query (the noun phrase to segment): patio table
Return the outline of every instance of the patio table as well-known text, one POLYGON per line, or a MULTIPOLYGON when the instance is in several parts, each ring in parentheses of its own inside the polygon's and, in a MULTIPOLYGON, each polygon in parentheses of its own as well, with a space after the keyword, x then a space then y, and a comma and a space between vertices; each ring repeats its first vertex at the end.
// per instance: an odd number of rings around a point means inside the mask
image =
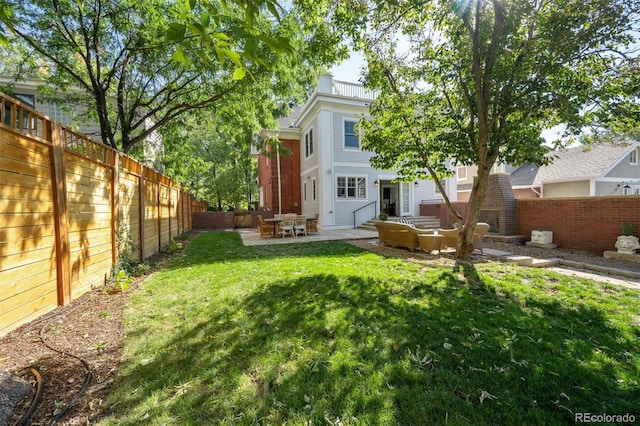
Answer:
POLYGON ((276 237, 279 233, 280 229, 280 224, 283 220, 280 218, 268 218, 262 220, 266 223, 272 223, 274 224, 273 231, 273 236, 276 237))

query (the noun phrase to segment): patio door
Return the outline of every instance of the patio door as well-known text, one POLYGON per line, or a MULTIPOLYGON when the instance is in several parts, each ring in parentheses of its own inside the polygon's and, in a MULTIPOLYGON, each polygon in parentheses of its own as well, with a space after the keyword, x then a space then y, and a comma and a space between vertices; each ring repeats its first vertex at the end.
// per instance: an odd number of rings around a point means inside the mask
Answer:
POLYGON ((398 185, 400 185, 400 215, 403 216, 411 216, 410 197, 410 187, 409 183, 402 182, 398 185))

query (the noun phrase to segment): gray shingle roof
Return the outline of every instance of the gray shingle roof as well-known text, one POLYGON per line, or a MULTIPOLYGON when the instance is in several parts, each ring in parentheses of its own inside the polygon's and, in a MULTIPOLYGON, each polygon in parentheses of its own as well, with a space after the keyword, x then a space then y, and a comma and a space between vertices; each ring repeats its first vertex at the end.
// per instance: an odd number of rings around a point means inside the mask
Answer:
POLYGON ((533 185, 537 174, 539 169, 535 164, 524 164, 510 174, 512 186, 528 186, 533 185))
POLYGON ((303 108, 302 106, 294 106, 288 115, 284 117, 278 118, 279 127, 282 129, 291 128, 295 127, 295 123, 301 115, 303 108))
POLYGON ((547 156, 553 157, 553 163, 540 167, 536 177, 534 183, 568 181, 584 178, 585 179, 600 177, 625 155, 631 149, 631 144, 619 144, 615 145, 605 144, 601 144, 587 147, 582 146, 550 152, 547 156))

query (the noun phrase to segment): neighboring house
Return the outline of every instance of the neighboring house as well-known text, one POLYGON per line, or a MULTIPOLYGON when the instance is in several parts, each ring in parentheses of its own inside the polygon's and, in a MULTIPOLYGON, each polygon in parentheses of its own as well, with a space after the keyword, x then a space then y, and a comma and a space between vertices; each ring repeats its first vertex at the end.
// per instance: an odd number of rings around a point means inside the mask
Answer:
MULTIPOLYGON (((590 146, 582 146, 550 152, 546 155, 554 159, 550 165, 539 167, 529 163, 516 168, 502 164, 494 166, 493 173, 503 173, 510 174, 511 184, 516 198, 538 198, 577 197, 611 195, 640 195, 640 168, 639 163, 640 143, 632 142, 624 144, 601 144, 590 146)), ((468 201, 472 185, 477 170, 477 166, 459 166, 457 169, 458 201, 468 201)))
MULTIPOLYGON (((458 165, 456 168, 457 200, 460 201, 467 201, 469 200, 474 180, 477 175, 477 165, 458 165)), ((517 167, 512 166, 501 163, 499 164, 494 164, 491 171, 492 174, 499 173, 505 173, 510 174, 515 171, 517 167)))
MULTIPOLYGON (((359 84, 335 81, 329 75, 321 75, 317 89, 306 103, 280 122, 281 126, 277 135, 284 145, 294 152, 289 156, 271 152, 269 157, 260 156, 259 166, 260 209, 277 213, 296 212, 308 216, 319 215, 319 228, 351 228, 376 216, 383 211, 392 216, 418 216, 420 202, 440 202, 443 198, 432 181, 422 180, 410 183, 393 182, 399 176, 394 170, 378 170, 371 167, 370 160, 373 154, 362 149, 356 125, 359 118, 368 114, 368 105, 376 96, 359 84)), ((456 201, 456 185, 455 178, 445 180, 445 186, 451 200, 456 201)))
MULTIPOLYGON (((45 81, 40 79, 25 78, 17 82, 12 76, 0 76, 0 91, 4 92, 49 118, 96 140, 101 141, 100 125, 96 122, 88 122, 83 118, 86 112, 86 106, 77 104, 72 101, 66 102, 49 102, 46 97, 41 94, 39 87, 45 85, 45 81)), ((158 131, 154 131, 144 139, 143 152, 144 158, 142 162, 147 166, 162 172, 162 165, 158 159, 164 148, 161 135, 158 131)), ((151 119, 146 119, 144 124, 146 129, 154 123, 151 119)), ((60 95, 60 99, 65 99, 64 95, 60 95)))
POLYGON ((607 195, 640 195, 640 143, 634 142, 623 144, 600 144, 592 146, 583 146, 550 152, 548 155, 553 157, 553 164, 541 167, 537 172, 534 184, 539 185, 542 198, 598 196, 607 195))
POLYGON ((533 164, 528 163, 519 167, 511 173, 510 178, 513 191, 516 198, 541 198, 540 185, 535 182, 539 167, 533 164))
POLYGON ((97 140, 100 140, 100 128, 98 123, 90 123, 83 125, 77 122, 79 117, 87 110, 84 107, 70 103, 65 104, 60 102, 53 103, 46 100, 46 97, 41 94, 38 87, 44 84, 44 80, 31 78, 26 78, 16 82, 12 76, 0 76, 0 91, 6 92, 10 96, 20 101, 26 105, 34 109, 39 113, 45 115, 51 119, 97 140))

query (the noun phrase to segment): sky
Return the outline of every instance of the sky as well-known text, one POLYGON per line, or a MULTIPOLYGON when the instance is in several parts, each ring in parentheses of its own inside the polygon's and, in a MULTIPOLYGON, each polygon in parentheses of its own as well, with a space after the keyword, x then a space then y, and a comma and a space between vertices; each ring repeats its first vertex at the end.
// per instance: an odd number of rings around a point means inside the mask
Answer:
POLYGON ((359 83, 361 73, 360 71, 365 63, 364 57, 361 53, 352 51, 350 58, 344 61, 339 65, 336 65, 330 70, 335 80, 350 82, 355 83, 359 83))
MULTIPOLYGON (((361 69, 365 63, 364 56, 358 52, 351 52, 351 57, 340 64, 332 67, 330 71, 335 80, 350 82, 355 83, 360 83, 361 69)), ((562 126, 557 126, 551 129, 547 129, 542 132, 541 136, 549 143, 558 138, 563 129, 562 126)))

